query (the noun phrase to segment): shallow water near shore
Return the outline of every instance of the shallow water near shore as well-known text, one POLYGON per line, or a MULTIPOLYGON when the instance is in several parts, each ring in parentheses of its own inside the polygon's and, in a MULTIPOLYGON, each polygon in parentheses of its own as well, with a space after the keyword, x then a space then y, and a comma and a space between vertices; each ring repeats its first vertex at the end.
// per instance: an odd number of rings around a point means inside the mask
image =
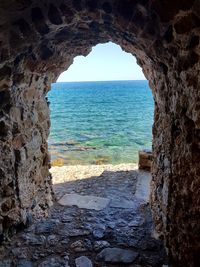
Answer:
POLYGON ((57 83, 52 85, 52 89, 47 96, 50 102, 51 116, 51 130, 49 138, 49 148, 53 165, 74 165, 79 164, 83 165, 92 164, 107 164, 136 163, 138 159, 138 150, 145 148, 151 148, 152 136, 153 110, 153 98, 147 81, 116 81, 112 82, 87 82, 65 83, 57 83))

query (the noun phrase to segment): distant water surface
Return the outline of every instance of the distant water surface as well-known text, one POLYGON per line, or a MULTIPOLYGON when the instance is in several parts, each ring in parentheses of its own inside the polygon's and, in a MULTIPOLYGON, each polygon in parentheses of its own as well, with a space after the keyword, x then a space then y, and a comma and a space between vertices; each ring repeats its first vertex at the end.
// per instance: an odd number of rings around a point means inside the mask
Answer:
POLYGON ((145 148, 151 148, 152 136, 153 111, 154 107, 152 94, 149 88, 147 81, 114 81, 110 82, 87 82, 65 83, 58 83, 52 84, 52 89, 48 94, 48 98, 50 102, 51 116, 51 130, 48 142, 52 161, 59 159, 66 165, 73 164, 106 164, 133 163, 138 161, 138 150, 145 148))

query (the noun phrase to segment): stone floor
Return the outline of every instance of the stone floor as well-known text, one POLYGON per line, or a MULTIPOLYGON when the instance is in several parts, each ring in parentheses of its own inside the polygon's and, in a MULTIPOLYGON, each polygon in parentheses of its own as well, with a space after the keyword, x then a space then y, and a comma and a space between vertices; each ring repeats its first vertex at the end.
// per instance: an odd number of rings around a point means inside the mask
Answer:
POLYGON ((51 209, 51 213, 48 219, 37 221, 28 228, 18 234, 0 248, 0 267, 30 267, 34 266, 45 267, 65 267, 121 267, 125 266, 134 267, 158 267, 167 266, 167 261, 162 241, 156 240, 153 236, 153 228, 150 210, 148 202, 149 194, 149 184, 151 177, 149 173, 136 170, 124 171, 112 171, 104 170, 100 175, 87 178, 63 182, 54 185, 54 189, 58 200, 51 209))

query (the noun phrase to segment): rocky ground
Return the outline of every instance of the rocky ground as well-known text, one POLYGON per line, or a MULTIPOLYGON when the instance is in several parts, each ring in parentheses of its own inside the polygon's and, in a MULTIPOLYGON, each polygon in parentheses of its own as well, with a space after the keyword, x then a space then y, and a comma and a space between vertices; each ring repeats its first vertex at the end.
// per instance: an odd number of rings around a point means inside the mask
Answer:
POLYGON ((30 227, 19 233, 12 239, 4 243, 0 250, 0 267, 31 267, 35 266, 44 267, 52 266, 53 267, 112 267, 116 266, 121 267, 125 266, 134 267, 159 267, 168 265, 162 241, 156 240, 153 235, 153 228, 150 210, 148 202, 149 194, 149 183, 151 178, 150 173, 146 172, 138 171, 135 165, 127 164, 114 166, 110 165, 90 166, 71 166, 55 167, 51 169, 54 182, 54 189, 57 201, 51 209, 49 218, 34 222, 30 227))

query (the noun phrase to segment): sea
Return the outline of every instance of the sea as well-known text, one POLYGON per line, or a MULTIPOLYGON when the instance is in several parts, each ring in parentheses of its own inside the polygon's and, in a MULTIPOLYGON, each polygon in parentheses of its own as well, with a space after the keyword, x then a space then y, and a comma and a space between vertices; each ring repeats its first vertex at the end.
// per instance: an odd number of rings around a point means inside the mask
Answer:
POLYGON ((141 81, 120 81, 78 82, 56 83, 52 84, 52 89, 48 94, 48 101, 50 102, 51 122, 50 134, 48 140, 49 149, 52 163, 60 162, 64 165, 70 165, 107 164, 138 163, 138 151, 142 149, 151 149, 152 145, 152 135, 153 113, 154 109, 153 96, 146 80, 141 81))

